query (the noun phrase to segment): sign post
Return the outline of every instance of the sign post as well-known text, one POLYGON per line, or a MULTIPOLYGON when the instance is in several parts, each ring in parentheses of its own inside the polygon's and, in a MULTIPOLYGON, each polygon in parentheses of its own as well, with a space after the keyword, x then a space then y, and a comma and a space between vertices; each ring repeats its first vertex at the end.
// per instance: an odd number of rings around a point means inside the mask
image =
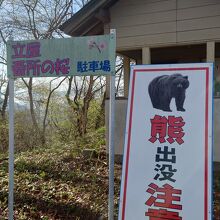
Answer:
POLYGON ((8 197, 9 220, 13 220, 13 212, 14 194, 14 80, 13 78, 9 78, 9 199, 8 197))
POLYGON ((16 78, 45 77, 79 76, 100 75, 109 75, 111 78, 111 91, 110 120, 111 121, 109 129, 110 133, 109 164, 109 216, 114 216, 114 145, 114 128, 114 116, 115 88, 113 84, 115 84, 115 63, 116 41, 116 34, 113 30, 109 35, 105 35, 82 37, 63 39, 20 41, 7 41, 7 69, 9 81, 9 199, 8 203, 9 209, 9 220, 13 220, 14 187, 14 81, 16 78))
MULTIPOLYGON (((111 75, 110 78, 110 96, 109 115, 109 190, 108 215, 108 219, 110 220, 114 220, 114 159, 115 153, 114 149, 115 143, 114 144, 115 137, 114 139, 115 125, 115 75, 111 75)), ((117 35, 115 29, 111 29, 111 34, 117 35)))
POLYGON ((115 120, 115 76, 111 76, 110 83, 110 96, 109 115, 109 208, 108 219, 110 220, 114 220, 114 140, 115 120))
POLYGON ((135 219, 142 220, 164 219, 211 220, 212 218, 212 141, 213 87, 213 64, 208 63, 192 64, 154 65, 148 65, 132 66, 131 71, 131 86, 129 95, 127 121, 123 169, 120 202, 120 209, 119 220, 131 220, 135 219))

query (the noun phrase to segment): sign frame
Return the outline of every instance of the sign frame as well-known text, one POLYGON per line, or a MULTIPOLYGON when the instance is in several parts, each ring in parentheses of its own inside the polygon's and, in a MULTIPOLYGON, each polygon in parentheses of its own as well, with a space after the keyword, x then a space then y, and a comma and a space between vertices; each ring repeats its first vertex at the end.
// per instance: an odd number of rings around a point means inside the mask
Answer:
MULTIPOLYGON (((131 167, 135 164, 134 160, 138 161, 139 163, 147 164, 142 161, 140 162, 140 158, 136 158, 130 154, 134 154, 134 146, 138 147, 139 142, 135 144, 132 140, 135 136, 135 131, 132 131, 133 127, 133 119, 138 117, 133 115, 137 113, 136 108, 133 101, 139 97, 139 96, 135 94, 136 88, 140 87, 140 84, 137 84, 137 80, 138 74, 145 74, 150 73, 163 72, 162 73, 168 71, 178 72, 191 71, 204 71, 206 83, 205 96, 206 100, 205 109, 205 121, 206 125, 205 130, 205 156, 203 157, 204 161, 204 208, 204 220, 212 219, 212 189, 213 154, 212 156, 213 148, 213 104, 213 86, 212 88, 213 80, 213 63, 194 63, 192 64, 173 64, 151 65, 135 65, 131 66, 131 70, 130 87, 128 103, 127 116, 124 151, 123 166, 121 188, 120 199, 119 216, 119 220, 126 220, 130 217, 127 213, 126 209, 128 209, 126 204, 127 200, 131 198, 132 193, 128 194, 127 190, 138 189, 138 185, 131 187, 132 184, 135 184, 134 176, 135 168, 131 167), (130 183, 130 189, 127 188, 130 183), (132 145, 133 147, 133 151, 131 152, 132 145), (129 177, 129 171, 131 176, 129 177), (132 179, 134 180, 132 183, 132 179)), ((133 213, 137 212, 137 209, 134 208, 133 213)), ((141 88, 143 91, 147 92, 146 89, 141 88)), ((129 208, 132 209, 133 208, 130 204, 129 208)), ((137 216, 132 216, 131 219, 132 219, 137 216)), ((139 76, 138 82, 141 81, 139 76)), ((138 156, 138 153, 134 155, 138 156)), ((150 174, 147 173, 145 176, 150 174)), ((137 199, 133 197, 132 199, 137 199)), ((129 211, 130 214, 132 211, 129 211)), ((140 95, 140 91, 138 94, 140 95)), ((137 200, 135 201, 137 204, 137 200)), ((138 215, 138 219, 140 219, 138 215)), ((146 217, 142 219, 146 219, 146 217)), ((147 184, 146 187, 147 190, 147 184)))
POLYGON ((108 35, 87 36, 79 37, 37 40, 11 41, 7 41, 7 68, 8 78, 19 78, 42 77, 78 76, 97 75, 115 75, 115 58, 114 53, 116 46, 116 36, 113 32, 108 35))

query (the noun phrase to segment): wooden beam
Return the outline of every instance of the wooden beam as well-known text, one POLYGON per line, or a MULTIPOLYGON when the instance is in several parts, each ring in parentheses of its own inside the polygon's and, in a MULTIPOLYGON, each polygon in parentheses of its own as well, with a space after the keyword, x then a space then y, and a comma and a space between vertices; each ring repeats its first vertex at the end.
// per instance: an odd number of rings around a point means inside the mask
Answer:
POLYGON ((127 98, 128 98, 129 90, 130 73, 130 60, 129 58, 124 56, 123 60, 124 72, 124 97, 127 98))
POLYGON ((215 42, 207 42, 206 47, 206 61, 209 62, 215 62, 215 42))
POLYGON ((110 15, 109 10, 105 9, 100 9, 95 15, 96 18, 104 24, 106 24, 110 22, 110 15))
POLYGON ((80 30, 81 34, 81 36, 85 36, 90 35, 90 33, 94 32, 97 28, 98 29, 100 22, 98 19, 97 21, 96 21, 92 24, 88 26, 83 28, 83 31, 80 30))
POLYGON ((151 63, 151 59, 150 48, 149 47, 146 47, 142 48, 142 64, 150 64, 151 63))

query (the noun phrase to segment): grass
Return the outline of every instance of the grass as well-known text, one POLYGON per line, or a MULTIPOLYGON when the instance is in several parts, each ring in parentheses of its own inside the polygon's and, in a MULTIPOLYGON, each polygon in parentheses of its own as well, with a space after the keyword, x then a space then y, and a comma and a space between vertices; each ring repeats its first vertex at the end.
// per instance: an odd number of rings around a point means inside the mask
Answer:
POLYGON ((218 171, 219 172, 215 172, 214 177, 214 204, 213 208, 214 220, 220 220, 220 172, 218 171))
MULTIPOLYGON (((71 147, 65 146, 59 147, 51 147, 18 154, 15 161, 15 218, 20 220, 25 219, 37 220, 42 219, 60 219, 64 220, 77 219, 97 219, 102 216, 107 217, 108 177, 108 167, 105 156, 100 154, 99 158, 87 159, 71 147)), ((3 161, 0 165, 0 211, 1 219, 7 219, 7 207, 8 185, 7 161, 3 161)), ((120 170, 120 166, 116 166, 116 172, 120 170)), ((119 185, 119 179, 116 178, 117 185, 119 185)), ((115 190, 118 192, 118 188, 115 190)))
MULTIPOLYGON (((101 215, 103 219, 107 219, 108 185, 108 168, 107 159, 104 151, 99 151, 95 158, 87 158, 82 155, 80 151, 75 148, 77 146, 67 145, 58 145, 42 149, 37 149, 30 151, 17 154, 15 162, 15 219, 22 220, 73 220, 93 220, 100 219, 101 215)), ((1 160, 7 156, 1 154, 0 160, 0 219, 7 219, 8 173, 8 160, 1 160)), ((215 191, 214 196, 215 200, 214 205, 214 210, 215 220, 220 220, 220 177, 219 173, 215 173, 215 179, 214 183, 215 191)), ((118 204, 120 183, 121 165, 115 165, 115 213, 118 214, 118 204)))

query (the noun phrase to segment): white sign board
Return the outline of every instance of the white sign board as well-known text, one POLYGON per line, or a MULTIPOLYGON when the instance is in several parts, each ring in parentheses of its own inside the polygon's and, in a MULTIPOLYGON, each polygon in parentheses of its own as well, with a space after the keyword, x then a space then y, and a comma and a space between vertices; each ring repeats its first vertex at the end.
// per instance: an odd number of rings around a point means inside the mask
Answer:
POLYGON ((212 120, 213 98, 212 92, 213 70, 213 64, 207 63, 194 64, 158 65, 140 65, 131 67, 131 73, 130 92, 129 96, 124 156, 119 215, 119 220, 156 220, 161 219, 166 220, 207 220, 212 219, 212 120))

